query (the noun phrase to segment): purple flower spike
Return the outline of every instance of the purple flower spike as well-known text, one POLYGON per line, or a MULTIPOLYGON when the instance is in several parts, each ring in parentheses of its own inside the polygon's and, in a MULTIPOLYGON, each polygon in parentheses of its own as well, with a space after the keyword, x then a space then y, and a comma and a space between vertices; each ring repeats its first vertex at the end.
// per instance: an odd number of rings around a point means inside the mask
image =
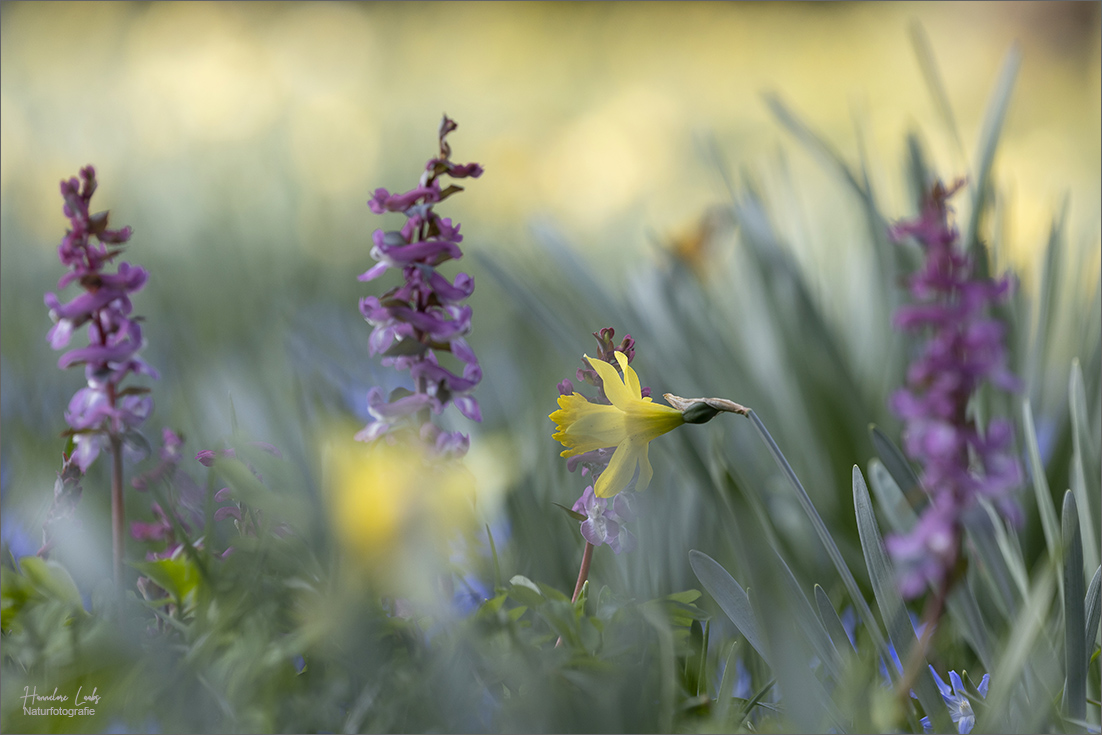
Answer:
POLYGON ((131 236, 130 227, 114 230, 108 229, 108 213, 90 214, 90 200, 97 186, 94 168, 89 166, 80 170, 80 177, 61 182, 60 188, 64 203, 63 210, 71 224, 58 249, 59 260, 70 269, 58 282, 59 290, 76 281, 85 290, 65 304, 55 293, 46 293, 45 300, 53 325, 47 337, 51 347, 57 351, 68 346, 75 330, 88 324, 89 345, 65 352, 58 361, 60 369, 83 363, 89 385, 76 392, 65 415, 76 444, 74 460, 84 473, 112 438, 119 438, 138 427, 151 412, 152 400, 143 389, 125 389, 120 385, 128 375, 142 373, 156 377, 156 373, 137 354, 144 342, 138 321, 131 317, 132 306, 130 296, 140 290, 148 279, 148 273, 140 267, 121 262, 115 274, 105 270, 131 236))
POLYGON ((383 364, 399 370, 409 370, 414 383, 414 393, 387 401, 378 387, 369 392, 369 411, 373 420, 355 435, 357 440, 371 442, 401 430, 419 436, 440 454, 463 454, 469 443, 465 435, 443 433, 438 429, 430 430, 430 411, 440 413, 450 402, 471 421, 482 421, 479 403, 469 394, 483 377, 477 359, 464 338, 471 328, 472 307, 460 304, 474 292, 474 281, 468 274, 460 273, 450 280, 436 269, 441 263, 462 258, 460 225, 437 215, 433 207, 462 188, 451 184, 442 190, 439 177, 462 178, 481 176, 483 170, 479 164, 456 164, 450 161, 451 149, 445 138, 458 126, 445 115, 439 130, 439 156, 429 160, 418 185, 406 193, 394 193, 378 187, 367 204, 374 214, 403 213, 407 221, 399 230, 373 232, 371 256, 378 262, 358 277, 359 281, 372 281, 394 268, 403 274, 403 282, 382 295, 361 298, 359 309, 373 330, 368 342, 371 355, 382 354, 383 364), (461 375, 441 365, 438 354, 449 352, 464 364, 461 375))
POLYGON ((897 329, 929 335, 921 353, 907 370, 907 385, 891 397, 891 408, 904 421, 903 442, 906 453, 923 466, 922 483, 931 501, 914 527, 906 534, 889 536, 884 542, 900 573, 900 589, 906 597, 916 597, 930 585, 940 588, 952 583, 952 575, 960 555, 964 514, 982 498, 989 499, 1012 524, 1020 521, 1020 513, 1010 495, 1022 482, 1022 470, 1010 446, 1013 437, 1009 423, 994 419, 983 433, 966 411, 970 398, 985 381, 1004 390, 1017 390, 1020 384, 1007 367, 1003 325, 986 314, 991 306, 1007 297, 1012 284, 1008 276, 998 280, 976 278, 972 258, 957 248, 958 231, 950 224, 947 200, 962 182, 947 190, 938 182, 917 221, 898 224, 891 231, 893 239, 913 238, 924 250, 925 264, 906 281, 914 303, 898 308, 893 322, 897 329))

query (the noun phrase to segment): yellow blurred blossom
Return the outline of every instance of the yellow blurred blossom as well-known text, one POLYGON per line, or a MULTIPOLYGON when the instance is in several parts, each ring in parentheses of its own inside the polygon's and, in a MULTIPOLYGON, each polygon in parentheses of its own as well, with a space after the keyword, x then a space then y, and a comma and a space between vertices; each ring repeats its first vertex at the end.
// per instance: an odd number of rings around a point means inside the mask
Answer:
POLYGON ((461 462, 433 457, 416 444, 378 442, 369 446, 350 440, 331 442, 325 452, 330 519, 335 536, 352 567, 372 581, 402 586, 401 594, 415 594, 426 591, 447 562, 449 541, 476 527, 474 478, 461 462))
POLYGON ((642 398, 640 380, 622 352, 614 352, 622 377, 611 364, 600 360, 585 359, 602 378, 605 393, 612 405, 592 403, 579 393, 558 397, 560 409, 550 415, 559 430, 552 436, 566 447, 560 456, 569 457, 602 448, 617 447, 608 465, 594 485, 594 493, 601 498, 612 497, 625 488, 638 471, 636 490, 643 490, 649 485, 653 472, 648 456, 649 442, 683 424, 684 418, 680 410, 652 402, 650 397, 642 398))

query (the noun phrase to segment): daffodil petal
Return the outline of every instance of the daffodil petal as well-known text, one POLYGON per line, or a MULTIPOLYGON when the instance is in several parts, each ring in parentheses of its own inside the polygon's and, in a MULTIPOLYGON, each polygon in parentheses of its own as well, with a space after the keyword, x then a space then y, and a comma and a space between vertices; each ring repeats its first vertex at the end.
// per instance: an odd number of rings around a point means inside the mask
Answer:
POLYGON ((637 373, 630 366, 626 356, 623 352, 616 351, 614 354, 621 368, 624 378, 624 382, 626 386, 631 393, 633 398, 642 401, 641 386, 637 373))
POLYGON ((625 436, 625 414, 614 406, 590 403, 581 395, 577 393, 569 396, 560 396, 558 401, 561 408, 549 416, 556 423, 559 431, 552 436, 568 448, 561 456, 570 456, 601 448, 616 446, 625 436))
POLYGON ((620 444, 615 451, 607 467, 598 479, 594 486, 594 491, 597 497, 602 498, 612 497, 624 489, 632 479, 639 464, 641 450, 645 450, 646 442, 634 441, 630 436, 620 444))
MULTIPOLYGON (((621 377, 614 367, 605 361, 597 359, 590 359, 586 356, 590 364, 602 379, 604 392, 610 401, 612 405, 625 412, 629 410, 633 400, 640 400, 637 396, 633 396, 621 377)), ((622 355, 618 351, 616 355, 622 355)))

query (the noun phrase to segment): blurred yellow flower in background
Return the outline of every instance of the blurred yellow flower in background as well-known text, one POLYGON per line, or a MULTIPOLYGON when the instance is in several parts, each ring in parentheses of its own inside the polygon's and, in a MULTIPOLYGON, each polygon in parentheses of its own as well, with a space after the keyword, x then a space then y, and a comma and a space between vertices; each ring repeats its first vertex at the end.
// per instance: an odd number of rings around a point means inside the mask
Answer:
POLYGON ((560 409, 550 415, 559 430, 552 436, 566 447, 561 456, 568 457, 603 448, 617 447, 608 466, 594 485, 594 493, 601 498, 612 497, 627 487, 638 469, 637 492, 646 489, 654 473, 648 458, 648 442, 684 424, 683 412, 671 407, 653 403, 650 397, 642 398, 639 378, 622 352, 616 351, 615 356, 623 374, 622 378, 610 364, 598 359, 584 358, 601 377, 605 393, 612 405, 592 403, 579 393, 558 397, 560 409))
POLYGON ((431 594, 448 562, 451 542, 479 527, 475 507, 475 478, 460 461, 436 458, 416 444, 379 442, 368 446, 342 436, 330 439, 322 452, 330 523, 350 573, 398 594, 422 599, 431 594))

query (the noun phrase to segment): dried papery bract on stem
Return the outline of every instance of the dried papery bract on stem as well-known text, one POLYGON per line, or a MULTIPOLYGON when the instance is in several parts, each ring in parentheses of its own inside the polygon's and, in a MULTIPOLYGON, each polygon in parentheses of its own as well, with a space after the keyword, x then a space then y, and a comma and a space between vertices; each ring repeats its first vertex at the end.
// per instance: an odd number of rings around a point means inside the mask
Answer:
POLYGON ((148 388, 122 385, 130 374, 158 375, 137 353, 144 345, 139 317, 133 317, 130 296, 144 287, 149 275, 143 268, 122 262, 113 274, 107 268, 123 251, 122 246, 131 238, 131 228, 108 229, 108 212, 92 214, 88 206, 97 186, 95 168, 88 166, 80 170, 80 176, 61 182, 60 188, 70 226, 58 249, 60 261, 70 270, 58 281, 58 291, 75 282, 85 290, 64 305, 55 293, 47 293, 44 298, 54 325, 47 337, 54 350, 67 347, 75 330, 87 324, 88 346, 66 351, 57 362, 60 368, 83 364, 88 384, 74 395, 64 416, 75 445, 72 459, 83 474, 106 447, 112 456, 112 510, 113 570, 117 588, 121 589, 124 546, 123 447, 153 408, 148 388))

